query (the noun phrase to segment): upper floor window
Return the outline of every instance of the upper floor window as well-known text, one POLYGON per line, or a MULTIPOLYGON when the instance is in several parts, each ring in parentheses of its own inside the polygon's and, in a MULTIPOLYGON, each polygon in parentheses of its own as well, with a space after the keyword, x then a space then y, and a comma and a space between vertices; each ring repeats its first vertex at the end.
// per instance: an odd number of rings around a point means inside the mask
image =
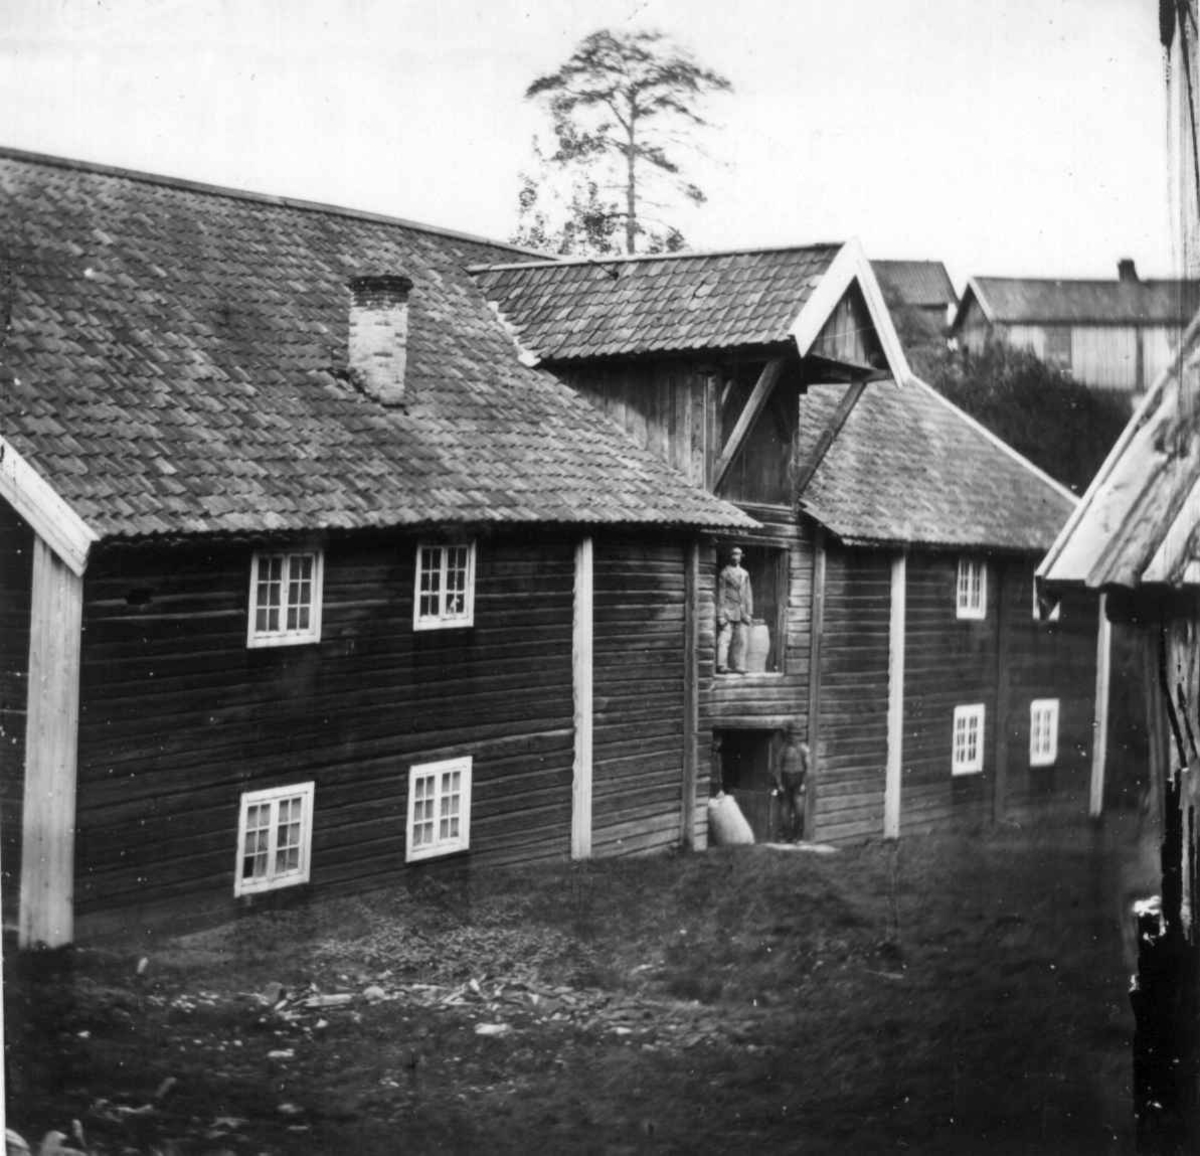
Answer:
POLYGON ((957 775, 982 772, 983 764, 985 706, 981 704, 955 706, 953 719, 952 774, 957 775))
POLYGON ((414 629, 421 630, 471 626, 473 622, 475 543, 443 545, 419 545, 417 550, 416 587, 414 602, 414 629))
POLYGON ((251 648, 319 641, 321 632, 321 608, 323 577, 323 557, 320 551, 274 553, 254 552, 251 567, 248 635, 247 643, 251 648))
POLYGON ((412 861, 467 850, 469 841, 472 760, 470 756, 410 767, 408 789, 408 815, 406 861, 412 861))
POLYGON ((309 880, 314 782, 302 784, 243 793, 241 797, 238 840, 238 858, 235 876, 235 896, 305 883, 309 880))
POLYGON ((982 619, 986 617, 987 594, 987 567, 983 560, 975 558, 960 558, 957 567, 956 598, 956 617, 963 619, 982 619))
POLYGON ((1057 749, 1059 706, 1059 699, 1036 699, 1031 702, 1030 713, 1030 766, 1049 766, 1055 764, 1057 757, 1057 749))

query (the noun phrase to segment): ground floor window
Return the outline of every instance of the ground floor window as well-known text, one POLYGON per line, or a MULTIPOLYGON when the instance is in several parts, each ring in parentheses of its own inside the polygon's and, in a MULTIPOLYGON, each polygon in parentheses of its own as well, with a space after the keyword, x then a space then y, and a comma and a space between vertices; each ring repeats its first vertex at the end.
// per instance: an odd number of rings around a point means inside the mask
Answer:
POLYGON ((1058 720, 1059 716, 1059 699, 1038 699, 1031 702, 1030 713, 1030 766, 1053 766, 1057 757, 1058 720))
POLYGON ((410 767, 408 789, 408 812, 406 861, 411 861, 467 850, 469 845, 470 806, 472 761, 470 756, 410 767))
POLYGON ((955 706, 953 719, 952 774, 957 775, 978 773, 982 771, 983 763, 985 706, 981 704, 955 706))
POLYGON ((309 880, 314 782, 302 784, 243 793, 241 797, 238 842, 238 858, 235 879, 235 896, 305 883, 309 880))

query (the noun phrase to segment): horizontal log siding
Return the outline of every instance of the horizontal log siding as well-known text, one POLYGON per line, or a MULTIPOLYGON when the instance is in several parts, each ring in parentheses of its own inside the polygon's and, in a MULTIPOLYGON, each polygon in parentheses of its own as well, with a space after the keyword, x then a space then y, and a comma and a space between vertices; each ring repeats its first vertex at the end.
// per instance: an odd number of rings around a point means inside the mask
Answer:
POLYGON ((891 559, 885 550, 846 549, 831 543, 828 547, 821 679, 818 801, 814 837, 822 841, 835 842, 882 835, 887 747, 887 725, 891 559))
POLYGON ((1067 809, 1076 815, 1087 813, 1093 736, 1098 598, 1086 592, 1071 592, 1063 601, 1059 622, 1045 623, 1032 620, 1033 561, 1010 563, 1004 588, 1010 629, 1008 647, 1009 693, 1009 771, 1005 806, 1009 816, 1031 815, 1051 809, 1067 809), (1059 699, 1058 759, 1053 767, 1029 767, 1030 702, 1039 698, 1059 699))
POLYGON ((89 572, 85 606, 77 909, 84 917, 114 908, 175 902, 231 912, 239 796, 243 790, 316 780, 311 884, 318 889, 367 886, 396 880, 404 864, 408 769, 411 765, 462 754, 474 756, 470 862, 494 864, 566 856, 569 846, 572 758, 571 639, 573 543, 565 538, 479 542, 474 628, 413 633, 413 540, 338 540, 325 548, 323 638, 317 645, 256 649, 245 646, 250 549, 128 551, 103 554, 89 572), (150 591, 148 605, 127 604, 130 590, 150 591))
POLYGON ((742 508, 763 525, 761 529, 745 532, 737 541, 746 546, 766 546, 788 551, 789 572, 785 664, 785 673, 763 673, 715 676, 716 623, 715 618, 715 592, 718 570, 731 543, 702 552, 700 582, 702 597, 700 625, 701 725, 711 738, 711 728, 781 726, 787 719, 794 722, 803 741, 807 739, 808 668, 811 639, 813 531, 810 523, 799 524, 786 508, 743 504, 742 508))
POLYGON ((6 504, 0 502, 0 867, 2 871, 3 919, 6 926, 15 924, 18 904, 24 783, 24 762, 30 633, 33 533, 29 525, 6 504))
POLYGON ((606 539, 596 541, 594 568, 595 599, 594 620, 593 855, 602 857, 658 850, 679 845, 683 762, 685 545, 642 538, 606 539))
POLYGON ((907 577, 906 670, 901 835, 980 823, 990 815, 995 753, 998 583, 996 561, 988 559, 987 608, 984 620, 957 619, 956 614, 957 555, 914 551, 909 556, 907 577), (982 702, 985 708, 983 773, 960 776, 951 776, 954 707, 982 702))

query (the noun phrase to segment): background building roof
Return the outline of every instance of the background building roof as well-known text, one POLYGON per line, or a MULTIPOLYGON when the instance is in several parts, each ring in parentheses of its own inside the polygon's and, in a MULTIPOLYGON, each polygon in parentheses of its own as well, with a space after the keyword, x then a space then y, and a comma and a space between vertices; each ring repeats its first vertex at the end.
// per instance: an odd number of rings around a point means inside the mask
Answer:
POLYGON ((546 362, 596 357, 707 350, 788 341, 795 320, 842 246, 822 243, 808 247, 496 266, 475 270, 481 288, 506 319, 521 347, 546 362))
MULTIPOLYGON (((875 383, 866 388, 800 499, 804 509, 847 544, 901 544, 1027 552, 1044 552, 1074 508, 1074 497, 927 385, 915 379, 902 388, 891 382, 875 383)), ((847 388, 841 385, 813 385, 801 401, 801 462, 810 454, 847 388)))
POLYGON ((511 340, 467 271, 467 266, 513 258, 514 250, 455 234, 370 215, 5 151, 0 156, 0 303, 7 326, 0 358, 0 434, 100 537, 203 532, 257 532, 461 522, 749 525, 745 515, 690 485, 548 374, 521 366, 511 340), (365 272, 400 272, 411 276, 406 410, 387 409, 354 388, 346 378, 349 278, 365 272))
POLYGON ((985 316, 992 323, 1124 324, 1177 325, 1182 328, 1200 305, 1200 283, 1174 280, 1082 280, 985 277, 973 277, 968 282, 955 321, 956 327, 963 319, 970 300, 976 298, 985 316))
POLYGON ((920 260, 872 260, 871 264, 885 292, 896 297, 903 304, 921 308, 945 308, 958 302, 952 282, 944 264, 940 261, 920 260))

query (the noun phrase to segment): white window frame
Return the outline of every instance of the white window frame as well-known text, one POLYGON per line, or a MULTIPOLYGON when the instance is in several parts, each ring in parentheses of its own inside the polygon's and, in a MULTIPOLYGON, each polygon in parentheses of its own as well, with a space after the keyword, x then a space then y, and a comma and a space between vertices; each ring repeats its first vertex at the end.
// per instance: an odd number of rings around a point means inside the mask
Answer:
POLYGON ((1053 766, 1057 760, 1060 700, 1056 698, 1033 699, 1030 704, 1030 746, 1029 759, 1031 767, 1053 766), (1046 725, 1044 729, 1038 725, 1039 717, 1046 719, 1046 725))
POLYGON ((237 848, 234 879, 234 896, 258 893, 308 883, 310 876, 313 807, 315 782, 308 782, 241 793, 240 801, 237 848), (270 808, 267 828, 267 872, 263 876, 246 878, 243 874, 250 811, 252 807, 265 805, 270 808), (277 863, 280 803, 298 798, 300 802, 299 860, 294 867, 278 870, 277 863))
POLYGON ((955 706, 953 718, 951 764, 951 773, 956 776, 981 773, 983 769, 985 742, 986 709, 984 703, 955 706), (970 752, 968 736, 972 728, 975 732, 974 753, 970 752), (964 742, 960 745, 960 735, 964 736, 964 742))
POLYGON ((470 813, 471 809, 472 757, 465 756, 451 759, 411 766, 409 770, 406 836, 406 862, 417 861, 468 850, 470 843, 470 813), (433 812, 430 819, 422 818, 422 822, 432 821, 435 827, 433 841, 415 847, 415 831, 417 820, 417 783, 423 779, 434 779, 433 812), (459 805, 457 834, 442 836, 437 826, 442 817, 445 781, 444 776, 459 773, 458 792, 459 805))
POLYGON ((413 615, 413 627, 415 631, 472 627, 474 619, 476 543, 471 542, 432 543, 422 542, 417 545, 414 570, 413 615), (454 549, 466 549, 465 585, 462 609, 456 612, 447 611, 447 580, 449 552, 454 549), (426 551, 435 553, 437 560, 437 609, 431 613, 422 613, 422 588, 424 575, 434 568, 422 568, 426 551))
POLYGON ((956 617, 960 619, 983 620, 986 616, 988 567, 985 559, 974 557, 960 557, 957 564, 956 581, 956 617), (978 572, 977 597, 973 597, 975 584, 972 579, 972 574, 978 572))
POLYGON ((247 637, 247 646, 251 648, 273 647, 318 642, 321 636, 323 591, 323 550, 314 548, 293 550, 271 550, 255 551, 251 559, 247 637), (276 558, 281 559, 280 591, 281 597, 278 609, 281 624, 278 628, 260 630, 256 628, 259 608, 259 581, 260 569, 265 562, 276 558), (307 627, 288 629, 286 625, 287 614, 292 607, 288 600, 292 578, 292 566, 305 558, 312 558, 313 566, 310 581, 309 621, 307 627))
POLYGON ((1035 621, 1044 622, 1056 622, 1060 620, 1062 606, 1061 601, 1055 601, 1049 610, 1043 613, 1038 597, 1036 581, 1032 589, 1032 616, 1035 621))

